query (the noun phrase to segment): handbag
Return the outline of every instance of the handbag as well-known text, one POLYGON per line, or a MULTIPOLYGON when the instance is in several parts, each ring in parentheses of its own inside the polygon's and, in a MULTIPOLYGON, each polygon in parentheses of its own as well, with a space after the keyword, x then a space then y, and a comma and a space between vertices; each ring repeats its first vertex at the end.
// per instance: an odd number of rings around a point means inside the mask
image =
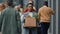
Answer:
POLYGON ((24 27, 32 28, 30 27, 36 27, 36 19, 32 17, 28 16, 28 18, 27 16, 25 20, 24 27))

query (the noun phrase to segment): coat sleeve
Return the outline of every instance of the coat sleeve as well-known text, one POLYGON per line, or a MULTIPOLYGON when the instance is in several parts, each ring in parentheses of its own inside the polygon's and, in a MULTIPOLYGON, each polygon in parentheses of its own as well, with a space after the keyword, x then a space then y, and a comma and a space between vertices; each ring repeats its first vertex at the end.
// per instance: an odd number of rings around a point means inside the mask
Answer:
POLYGON ((50 10, 50 14, 54 15, 55 14, 54 10, 50 8, 51 12, 50 10))

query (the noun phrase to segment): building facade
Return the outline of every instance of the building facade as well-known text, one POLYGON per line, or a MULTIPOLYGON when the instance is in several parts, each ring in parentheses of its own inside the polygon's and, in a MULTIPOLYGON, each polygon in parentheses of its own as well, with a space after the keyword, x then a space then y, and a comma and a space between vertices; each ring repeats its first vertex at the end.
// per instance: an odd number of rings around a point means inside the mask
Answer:
POLYGON ((48 3, 48 5, 55 11, 55 15, 52 17, 51 24, 51 34, 60 34, 60 24, 59 21, 60 23, 59 19, 60 20, 59 16, 60 18, 59 12, 60 14, 60 9, 59 11, 60 7, 59 9, 60 5, 59 2, 60 0, 48 0, 49 5, 48 3))

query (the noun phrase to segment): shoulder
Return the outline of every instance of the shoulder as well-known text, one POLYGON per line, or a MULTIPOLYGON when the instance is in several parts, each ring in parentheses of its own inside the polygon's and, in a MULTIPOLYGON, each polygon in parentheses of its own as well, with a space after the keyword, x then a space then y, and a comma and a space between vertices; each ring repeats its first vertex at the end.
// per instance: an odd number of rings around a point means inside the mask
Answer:
POLYGON ((2 14, 6 12, 8 9, 9 8, 5 8, 2 12, 2 14))
POLYGON ((45 7, 41 7, 40 6, 39 11, 43 9, 45 7))
POLYGON ((38 12, 41 12, 42 7, 38 9, 38 12))
POLYGON ((49 7, 47 8, 51 11, 53 11, 53 9, 49 7))
POLYGON ((47 7, 48 9, 52 9, 53 8, 47 7))

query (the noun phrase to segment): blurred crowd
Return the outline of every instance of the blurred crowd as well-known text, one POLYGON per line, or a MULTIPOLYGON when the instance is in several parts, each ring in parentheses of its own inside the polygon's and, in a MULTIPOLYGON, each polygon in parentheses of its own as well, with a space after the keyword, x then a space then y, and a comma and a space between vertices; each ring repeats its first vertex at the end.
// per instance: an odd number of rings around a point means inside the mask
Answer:
POLYGON ((39 9, 37 14, 36 9, 34 6, 33 1, 29 1, 29 2, 26 6, 28 7, 24 8, 23 7, 21 4, 17 5, 14 5, 12 0, 8 0, 8 1, 4 3, 0 3, 0 30, 2 33, 3 34, 29 34, 30 31, 31 34, 48 34, 48 32, 47 32, 50 25, 50 19, 52 14, 53 16, 54 12, 49 6, 48 8, 48 3, 46 2, 44 2, 44 6, 43 6, 40 8, 39 9), (37 29, 38 30, 40 29, 34 28, 24 28, 25 21, 26 17, 29 17, 27 16, 33 17, 38 20, 39 23, 37 24, 39 25, 41 29, 40 28, 41 32, 39 33, 38 33, 37 29), (37 15, 37 19, 36 17, 37 15), (31 33, 31 32, 32 32, 33 33, 31 33))
MULTIPOLYGON (((27 7, 26 8, 22 8, 24 7, 20 4, 18 5, 14 5, 14 8, 18 11, 24 13, 22 12, 27 12, 28 11, 30 7, 29 7, 27 5, 30 3, 31 4, 33 4, 33 1, 29 1, 29 2, 26 6, 27 6, 27 7)), ((1 11, 8 7, 7 2, 3 3, 0 3, 0 12, 3 12, 1 11)), ((32 8, 33 6, 33 11, 36 11, 36 9, 33 5, 32 8)))

